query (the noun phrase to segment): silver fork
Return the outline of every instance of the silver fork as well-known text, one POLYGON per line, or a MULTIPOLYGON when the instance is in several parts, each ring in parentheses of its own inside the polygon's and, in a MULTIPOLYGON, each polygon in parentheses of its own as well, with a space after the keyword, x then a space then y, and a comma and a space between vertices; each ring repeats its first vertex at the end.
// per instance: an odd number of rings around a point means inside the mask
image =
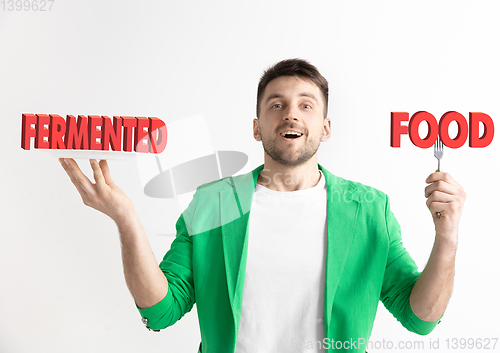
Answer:
MULTIPOLYGON (((434 145, 434 155, 438 160, 438 172, 440 172, 440 161, 443 157, 444 147, 442 142, 439 138, 439 136, 438 136, 434 145)), ((437 212, 437 216, 440 217, 441 217, 441 213, 439 212, 437 212)))
POLYGON ((443 157, 443 144, 441 140, 440 140, 438 136, 434 145, 434 155, 438 160, 438 172, 440 172, 440 161, 443 157))

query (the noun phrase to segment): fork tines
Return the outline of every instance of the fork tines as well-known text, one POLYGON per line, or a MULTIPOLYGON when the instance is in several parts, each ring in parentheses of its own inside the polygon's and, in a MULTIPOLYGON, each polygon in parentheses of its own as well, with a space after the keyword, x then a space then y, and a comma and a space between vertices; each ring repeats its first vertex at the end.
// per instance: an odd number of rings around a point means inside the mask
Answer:
POLYGON ((443 149, 444 149, 442 141, 438 138, 440 137, 438 136, 434 145, 434 155, 438 160, 438 172, 440 172, 440 161, 443 157, 443 149))

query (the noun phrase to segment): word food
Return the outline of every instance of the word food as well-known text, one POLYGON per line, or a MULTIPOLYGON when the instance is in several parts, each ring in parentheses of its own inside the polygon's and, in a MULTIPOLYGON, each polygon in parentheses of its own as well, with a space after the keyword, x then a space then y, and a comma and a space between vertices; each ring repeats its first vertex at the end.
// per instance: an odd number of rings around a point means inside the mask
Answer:
POLYGON ((445 146, 452 148, 458 148, 464 145, 469 136, 469 146, 475 148, 482 148, 487 146, 492 142, 494 134, 494 124, 492 118, 486 114, 478 112, 473 112, 469 113, 469 124, 463 115, 454 111, 450 111, 442 115, 439 124, 433 115, 424 111, 416 112, 409 120, 409 113, 405 112, 391 112, 391 147, 400 147, 401 135, 408 134, 411 141, 414 145, 424 149, 433 146, 438 136, 445 146), (458 125, 458 133, 453 139, 448 134, 449 126, 454 120, 458 125), (428 126, 428 133, 424 139, 419 136, 419 126, 424 120, 428 126), (483 123, 484 131, 480 137, 480 123, 483 123), (400 124, 404 121, 409 121, 408 126, 400 124))

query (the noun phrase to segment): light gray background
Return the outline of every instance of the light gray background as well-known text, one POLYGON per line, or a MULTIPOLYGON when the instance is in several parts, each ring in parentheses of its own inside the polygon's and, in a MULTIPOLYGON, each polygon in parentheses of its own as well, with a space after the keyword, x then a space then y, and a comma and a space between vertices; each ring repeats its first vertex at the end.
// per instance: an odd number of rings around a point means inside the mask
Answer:
MULTIPOLYGON (((332 138, 320 148, 320 163, 335 174, 376 187, 391 196, 392 207, 402 227, 404 243, 422 270, 425 265, 434 239, 433 224, 424 199, 425 178, 438 166, 430 150, 418 149, 403 135, 401 149, 389 147, 390 112, 427 110, 438 118, 447 111, 456 110, 467 117, 470 110, 488 113, 500 129, 500 53, 498 47, 500 1, 249 1, 245 2, 227 1, 55 1, 50 12, 0 11, 0 151, 1 155, 0 212, 0 352, 195 352, 200 340, 195 308, 173 327, 156 334, 145 330, 123 279, 119 243, 115 225, 109 218, 84 206, 56 158, 42 152, 20 149, 21 113, 36 113, 156 116, 168 123, 197 114, 204 114, 214 149, 247 152, 250 161, 240 173, 247 172, 263 162, 263 148, 252 137, 256 87, 263 69, 284 58, 301 57, 314 63, 330 82, 332 138)), ((454 294, 441 324, 426 338, 406 332, 381 305, 371 341, 440 340, 441 351, 445 351, 445 339, 499 337, 498 279, 499 275, 499 138, 498 134, 486 149, 446 150, 442 167, 464 186, 468 194, 461 225, 454 294)), ((180 210, 176 201, 152 199, 144 195, 137 165, 134 161, 109 162, 115 180, 134 202, 157 256, 167 251, 172 238, 156 235, 171 232, 180 210)), ((83 170, 90 172, 86 161, 83 170)))

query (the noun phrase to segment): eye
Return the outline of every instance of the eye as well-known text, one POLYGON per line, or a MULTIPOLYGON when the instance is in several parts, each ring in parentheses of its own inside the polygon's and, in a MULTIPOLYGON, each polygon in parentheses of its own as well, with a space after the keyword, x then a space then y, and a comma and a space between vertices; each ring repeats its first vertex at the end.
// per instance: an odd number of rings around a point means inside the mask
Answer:
POLYGON ((312 108, 311 105, 307 104, 303 104, 302 107, 307 109, 311 109, 312 108))
POLYGON ((277 103, 273 105, 272 104, 272 108, 280 108, 283 106, 281 104, 277 103))

